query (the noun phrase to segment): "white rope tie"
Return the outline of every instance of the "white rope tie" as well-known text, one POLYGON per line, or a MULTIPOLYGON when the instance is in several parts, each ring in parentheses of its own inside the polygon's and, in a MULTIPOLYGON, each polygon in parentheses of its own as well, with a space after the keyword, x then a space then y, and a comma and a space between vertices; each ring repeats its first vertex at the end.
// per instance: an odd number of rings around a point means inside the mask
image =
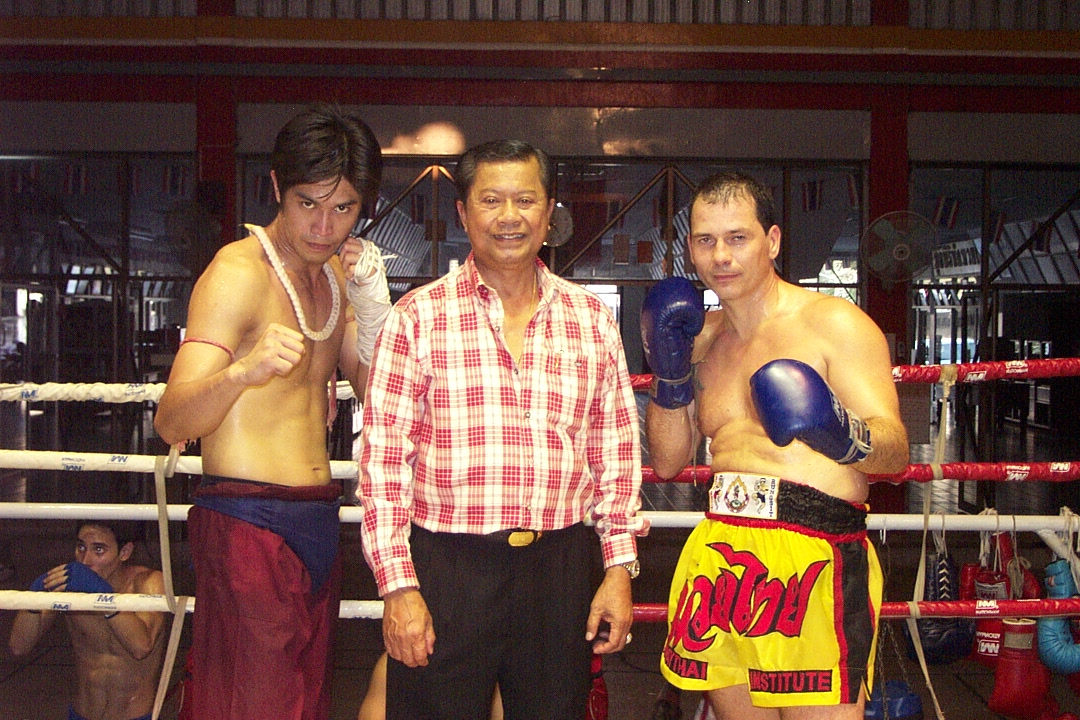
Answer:
POLYGON ((293 306, 297 321, 304 336, 316 342, 326 340, 336 329, 341 307, 340 290, 337 279, 329 263, 324 263, 322 269, 328 280, 332 295, 332 307, 330 316, 322 330, 315 332, 308 327, 305 315, 296 290, 288 276, 285 268, 281 260, 263 229, 255 225, 245 224, 248 229, 256 236, 290 299, 293 306))

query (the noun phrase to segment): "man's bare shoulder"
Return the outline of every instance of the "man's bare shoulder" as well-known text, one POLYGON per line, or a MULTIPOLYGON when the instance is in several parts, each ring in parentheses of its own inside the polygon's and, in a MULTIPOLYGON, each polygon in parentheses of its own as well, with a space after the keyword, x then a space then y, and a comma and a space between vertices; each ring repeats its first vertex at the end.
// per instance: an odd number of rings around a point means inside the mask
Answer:
POLYGON ((787 285, 787 303, 790 311, 811 329, 820 332, 851 330, 853 324, 859 326, 870 321, 869 317, 853 302, 843 298, 809 290, 793 285, 787 285))
POLYGON ((268 262, 260 244, 253 235, 248 237, 228 243, 219 249, 208 266, 204 274, 227 272, 238 273, 257 273, 265 276, 265 270, 268 266, 268 262))
POLYGON ((198 280, 195 291, 200 299, 209 298, 217 298, 228 299, 231 303, 246 298, 265 300, 270 281, 271 269, 259 243, 253 236, 224 245, 217 253, 198 280))
POLYGON ((164 580, 163 573, 159 570, 140 565, 130 565, 126 566, 126 581, 124 585, 127 592, 146 594, 161 594, 164 590, 164 580))

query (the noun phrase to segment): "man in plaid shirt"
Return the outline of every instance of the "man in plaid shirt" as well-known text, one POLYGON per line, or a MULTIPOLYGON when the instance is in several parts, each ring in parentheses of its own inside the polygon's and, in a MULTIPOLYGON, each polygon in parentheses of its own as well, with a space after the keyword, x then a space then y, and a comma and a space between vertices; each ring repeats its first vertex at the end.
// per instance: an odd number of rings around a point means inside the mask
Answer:
POLYGON ((377 343, 365 402, 358 495, 363 508, 364 553, 385 603, 383 629, 388 654, 387 718, 488 718, 494 686, 499 684, 507 717, 564 719, 585 717, 591 653, 614 653, 624 648, 632 620, 631 578, 637 574, 636 537, 647 533, 648 522, 638 517, 640 470, 638 419, 617 323, 599 297, 551 273, 537 257, 548 233, 553 206, 553 166, 545 153, 520 141, 495 141, 468 150, 457 165, 458 213, 473 250, 460 268, 404 297, 392 310, 377 343))

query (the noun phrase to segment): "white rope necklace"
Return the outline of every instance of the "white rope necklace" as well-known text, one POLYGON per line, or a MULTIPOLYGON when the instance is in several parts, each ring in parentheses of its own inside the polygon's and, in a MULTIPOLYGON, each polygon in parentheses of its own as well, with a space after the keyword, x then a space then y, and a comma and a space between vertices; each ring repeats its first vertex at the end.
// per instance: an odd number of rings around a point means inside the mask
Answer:
POLYGON ((284 266, 263 228, 248 224, 244 225, 256 236, 290 299, 300 328, 304 336, 316 342, 326 340, 335 330, 340 312, 341 303, 340 298, 340 290, 332 268, 329 263, 323 263, 323 270, 329 282, 332 296, 332 306, 330 316, 322 330, 315 332, 308 327, 305 315, 295 288, 288 276, 284 266))

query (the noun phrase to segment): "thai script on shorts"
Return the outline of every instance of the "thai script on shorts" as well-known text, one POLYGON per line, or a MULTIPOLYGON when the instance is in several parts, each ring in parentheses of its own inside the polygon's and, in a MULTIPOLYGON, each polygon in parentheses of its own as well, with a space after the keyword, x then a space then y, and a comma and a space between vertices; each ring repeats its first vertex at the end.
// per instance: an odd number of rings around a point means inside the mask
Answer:
POLYGON ((789 637, 800 637, 813 587, 829 561, 821 560, 810 563, 801 577, 794 573, 785 581, 779 578, 769 579, 769 568, 752 552, 735 550, 725 542, 709 543, 709 548, 721 555, 727 567, 721 568, 715 581, 704 575, 697 576, 682 589, 665 646, 665 658, 670 669, 681 676, 694 677, 679 671, 684 668, 694 674, 701 669, 678 653, 678 647, 688 653, 701 653, 713 644, 718 631, 754 638, 776 633, 789 637), (742 568, 742 574, 736 574, 736 568, 742 568))

